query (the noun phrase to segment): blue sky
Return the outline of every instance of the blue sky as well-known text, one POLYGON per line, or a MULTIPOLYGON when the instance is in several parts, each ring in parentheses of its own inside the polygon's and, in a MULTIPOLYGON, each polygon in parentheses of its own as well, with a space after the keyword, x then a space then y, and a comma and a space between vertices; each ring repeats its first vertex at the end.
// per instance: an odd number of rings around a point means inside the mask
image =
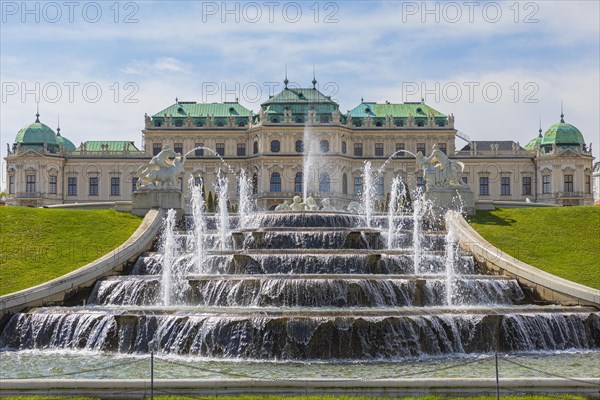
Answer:
POLYGON ((314 64, 320 90, 338 100, 343 111, 354 107, 363 98, 370 101, 417 101, 424 96, 426 102, 443 113, 454 113, 458 129, 476 140, 517 140, 523 145, 537 134, 539 117, 544 130, 559 119, 561 98, 567 121, 580 129, 598 157, 600 122, 600 34, 598 1, 472 2, 417 2, 404 1, 214 2, 177 1, 173 2, 123 1, 74 2, 71 7, 62 2, 33 2, 1 1, 0 76, 2 87, 0 126, 3 155, 19 129, 33 120, 38 96, 42 121, 55 129, 60 114, 62 133, 77 145, 84 140, 134 140, 140 145, 144 113, 154 114, 175 100, 233 101, 237 95, 244 105, 256 111, 275 83, 281 88, 286 63, 290 82, 309 87, 314 64))

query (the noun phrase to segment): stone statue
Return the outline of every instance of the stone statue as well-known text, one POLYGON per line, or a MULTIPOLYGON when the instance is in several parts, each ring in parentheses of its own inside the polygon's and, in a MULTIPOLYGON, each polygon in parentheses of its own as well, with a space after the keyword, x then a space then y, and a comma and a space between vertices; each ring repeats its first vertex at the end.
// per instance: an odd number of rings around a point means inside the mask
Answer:
POLYGON ((312 196, 309 196, 306 200, 306 207, 305 209, 309 211, 318 211, 319 208, 315 200, 312 196))
POLYGON ((165 147, 160 153, 153 157, 149 163, 138 168, 137 172, 138 178, 137 188, 158 189, 174 189, 178 188, 177 179, 183 167, 186 158, 175 152, 166 144, 165 147), (173 156, 173 160, 169 159, 173 156))
POLYGON ((321 211, 336 211, 336 210, 331 204, 331 202, 329 198, 323 198, 321 202, 321 211))
POLYGON ((302 202, 302 199, 298 196, 294 196, 293 201, 293 202, 290 207, 291 210, 294 211, 305 211, 306 209, 306 204, 302 202))
POLYGON ((284 202, 276 206, 275 211, 291 211, 290 203, 289 200, 285 200, 284 202))
POLYGON ((347 207, 347 211, 352 213, 359 214, 363 212, 363 208, 359 203, 355 201, 351 201, 347 207))
POLYGON ((462 172, 465 166, 462 162, 451 160, 438 147, 435 143, 432 148, 432 153, 429 157, 425 157, 420 151, 416 155, 417 165, 422 166, 427 190, 434 187, 461 187, 465 185, 462 179, 462 172))
POLYGON ((145 128, 147 129, 151 128, 151 118, 146 112, 144 116, 145 118, 145 128))
POLYGON ((339 124, 340 122, 340 111, 336 109, 332 113, 332 122, 335 124, 339 124))

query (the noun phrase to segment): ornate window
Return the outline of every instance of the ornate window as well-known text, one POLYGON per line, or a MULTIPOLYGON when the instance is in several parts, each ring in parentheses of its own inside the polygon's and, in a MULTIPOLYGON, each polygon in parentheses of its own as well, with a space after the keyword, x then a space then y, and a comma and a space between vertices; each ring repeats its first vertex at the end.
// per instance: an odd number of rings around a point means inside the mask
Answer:
POLYGON ((425 143, 417 143, 417 152, 420 152, 424 155, 426 155, 426 148, 425 143))
POLYGON ((91 196, 98 196, 98 177, 90 177, 89 180, 89 190, 88 194, 91 196))
POLYGON ((485 196, 489 195, 489 178, 487 177, 480 177, 479 180, 479 194, 483 196, 485 196))
POLYGON ((26 193, 35 193, 36 191, 36 176, 34 175, 26 175, 26 193))
POLYGON ((297 140, 295 143, 295 151, 299 153, 302 153, 304 150, 304 144, 302 140, 297 140))
POLYGON ((153 143, 153 154, 154 156, 158 155, 161 152, 162 148, 162 143, 153 143))
POLYGON ((8 193, 11 194, 15 193, 15 176, 13 175, 9 175, 9 182, 8 189, 8 193))
POLYGON ((294 183, 294 191, 297 192, 303 192, 303 173, 301 172, 297 172, 295 176, 294 183))
POLYGON ((379 177, 375 179, 375 190, 377 195, 382 196, 384 195, 384 179, 383 177, 379 177))
POLYGON ((252 185, 253 193, 255 196, 258 192, 258 178, 257 174, 254 174, 252 178, 252 185))
POLYGON ((548 194, 551 192, 551 188, 550 175, 543 175, 542 178, 542 193, 544 194, 548 194))
POLYGON ((254 141, 253 146, 253 153, 258 155, 259 151, 258 141, 254 141))
POLYGON ((237 146, 237 156, 246 156, 246 144, 244 143, 238 143, 237 146))
POLYGON ((530 177, 522 177, 522 195, 531 195, 532 193, 532 178, 530 177))
POLYGON ((384 155, 384 147, 383 143, 375 143, 375 156, 380 157, 384 155))
POLYGON ((573 192, 573 175, 564 175, 564 192, 573 192))
POLYGON ((328 173, 324 172, 320 174, 319 179, 319 192, 324 193, 329 193, 330 191, 330 177, 328 173))
POLYGON ((132 177, 132 193, 136 191, 137 189, 137 183, 139 178, 137 177, 132 177))
POLYGON ((184 155, 183 154, 183 143, 174 143, 174 152, 177 153, 184 155))
POLYGON ((77 178, 75 177, 68 177, 67 184, 67 195, 70 196, 76 196, 77 194, 77 178))
POLYGON ((219 156, 223 157, 225 154, 225 144, 223 143, 216 143, 216 152, 219 156))
POLYGON ((346 154, 347 152, 347 145, 345 141, 342 141, 341 146, 341 150, 342 154, 346 154))
POLYGON ((111 177, 111 196, 119 196, 120 194, 120 178, 118 177, 111 177))
POLYGON ((270 182, 270 192, 281 192, 281 177, 279 173, 275 172, 274 171, 271 175, 270 182))
POLYGON ((501 177, 501 195, 509 195, 511 194, 510 185, 510 177, 501 177))
POLYGON ((343 194, 347 194, 348 192, 348 184, 347 175, 344 173, 342 176, 342 192, 343 194))
POLYGON ((587 194, 591 193, 591 176, 587 174, 585 176, 585 193, 587 194))
POLYGON ((403 143, 396 143, 395 149, 396 155, 396 157, 401 157, 406 154, 402 151, 405 150, 405 144, 403 143))
POLYGON ((204 145, 204 143, 195 143, 195 156, 200 157, 204 156, 204 149, 202 148, 197 148, 199 147, 203 147, 204 145))
POLYGON ((446 143, 438 143, 438 147, 440 151, 441 151, 445 154, 447 154, 447 147, 446 143))
POLYGON ((361 157, 363 154, 363 147, 362 143, 354 143, 354 156, 356 156, 361 157))
POLYGON ((55 175, 50 175, 49 178, 49 194, 57 194, 57 176, 55 175))
POLYGON ((321 140, 319 146, 321 154, 322 153, 328 153, 330 148, 329 145, 329 141, 327 140, 321 140))
POLYGON ((354 194, 357 195, 362 195, 363 189, 363 178, 361 177, 355 177, 354 180, 354 194))
POLYGON ((276 153, 280 152, 280 141, 278 140, 272 140, 271 143, 271 152, 276 153))

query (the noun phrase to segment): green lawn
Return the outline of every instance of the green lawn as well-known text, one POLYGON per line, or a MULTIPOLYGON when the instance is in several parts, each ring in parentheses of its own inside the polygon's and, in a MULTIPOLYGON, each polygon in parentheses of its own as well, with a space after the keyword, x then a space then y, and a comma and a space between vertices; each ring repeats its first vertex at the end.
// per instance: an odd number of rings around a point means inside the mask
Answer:
POLYGON ((533 266, 558 276, 600 290, 600 207, 592 206, 582 206, 580 207, 559 207, 516 209, 501 209, 493 211, 478 211, 476 215, 469 218, 470 224, 488 241, 506 253, 533 266))
MULTIPOLYGON (((244 395, 242 396, 220 396, 216 397, 212 396, 195 397, 191 396, 155 396, 155 400, 184 400, 188 399, 209 400, 444 400, 448 399, 459 400, 495 400, 497 396, 461 397, 452 397, 432 395, 421 397, 406 397, 400 398, 384 397, 364 397, 342 396, 296 396, 292 397, 280 396, 256 396, 244 395)), ((59 397, 53 396, 49 397, 35 396, 26 396, 22 397, 5 397, 6 400, 99 400, 102 398, 72 397, 59 397)), ((556 400, 557 396, 530 395, 514 396, 501 395, 501 400, 556 400)), ((585 400, 585 397, 577 396, 561 395, 559 399, 566 400, 585 400)), ((151 397, 146 395, 145 400, 151 397)))
POLYGON ((92 261, 109 252, 127 240, 140 224, 142 219, 132 215, 111 210, 85 210, 43 209, 20 207, 0 207, 0 295, 18 291, 47 281, 74 270, 92 261))

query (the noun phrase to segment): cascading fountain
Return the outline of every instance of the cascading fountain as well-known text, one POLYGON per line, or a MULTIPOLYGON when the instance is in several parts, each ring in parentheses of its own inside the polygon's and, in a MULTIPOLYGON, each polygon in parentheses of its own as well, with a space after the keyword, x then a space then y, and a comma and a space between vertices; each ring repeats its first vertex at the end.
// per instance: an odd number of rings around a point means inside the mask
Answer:
POLYGON ((600 346, 600 314, 591 307, 561 307, 532 304, 516 280, 482 273, 472 256, 458 249, 455 233, 436 231, 422 221, 426 208, 419 192, 413 196, 413 215, 399 211, 399 200, 405 195, 402 179, 393 179, 388 215, 364 216, 341 212, 254 212, 247 178, 241 175, 238 225, 227 215, 227 178, 217 179, 218 213, 206 216, 200 186, 191 185, 191 211, 194 222, 186 231, 177 231, 176 213, 169 209, 157 251, 142 254, 128 275, 99 279, 89 296, 86 307, 43 307, 14 315, 0 335, 0 344, 14 365, 29 354, 21 350, 36 349, 54 351, 86 349, 100 354, 146 354, 152 341, 159 356, 166 354, 187 357, 201 356, 216 364, 250 359, 258 372, 264 367, 262 360, 290 361, 305 360, 339 363, 349 360, 393 364, 411 358, 438 356, 446 358, 497 351, 514 352, 582 350, 596 354, 600 346))

